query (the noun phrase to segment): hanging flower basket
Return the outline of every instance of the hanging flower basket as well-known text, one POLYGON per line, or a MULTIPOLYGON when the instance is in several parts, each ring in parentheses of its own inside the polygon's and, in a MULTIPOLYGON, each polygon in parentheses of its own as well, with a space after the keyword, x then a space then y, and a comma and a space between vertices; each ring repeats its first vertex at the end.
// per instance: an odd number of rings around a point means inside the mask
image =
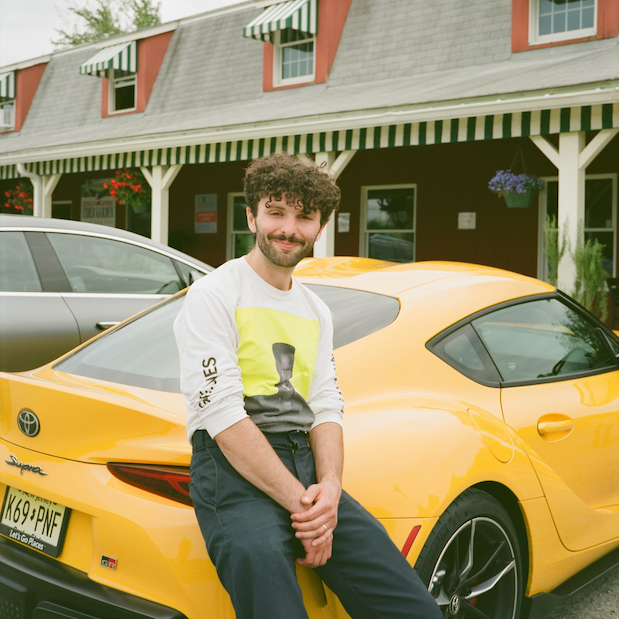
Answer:
POLYGON ((139 169, 125 168, 121 170, 116 170, 115 175, 108 183, 104 183, 104 188, 108 189, 111 196, 115 198, 117 204, 123 204, 131 208, 133 212, 137 214, 148 212, 150 205, 150 200, 151 196, 150 187, 139 169))
POLYGON ((5 198, 3 204, 4 208, 8 210, 9 213, 13 213, 27 215, 32 215, 33 211, 33 192, 32 187, 29 181, 18 183, 14 189, 11 189, 4 192, 5 198))
POLYGON ((526 189, 523 193, 514 192, 505 192, 503 195, 506 205, 510 208, 527 208, 531 205, 533 198, 535 194, 535 190, 531 189, 526 189))
POLYGON ((509 208, 526 208, 530 206, 534 196, 537 191, 543 189, 545 182, 537 176, 524 173, 516 174, 509 169, 507 170, 498 170, 488 184, 489 189, 495 193, 500 197, 504 197, 506 204, 509 208))

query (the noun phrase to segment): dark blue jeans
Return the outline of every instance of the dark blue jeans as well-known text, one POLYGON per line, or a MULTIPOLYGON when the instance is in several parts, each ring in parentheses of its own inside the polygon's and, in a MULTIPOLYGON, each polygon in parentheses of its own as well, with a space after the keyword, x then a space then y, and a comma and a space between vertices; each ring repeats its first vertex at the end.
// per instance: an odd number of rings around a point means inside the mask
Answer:
MULTIPOLYGON (((223 585, 229 593, 238 619, 308 619, 296 577, 295 558, 304 556, 303 546, 295 537, 288 512, 246 480, 231 466, 214 441, 203 430, 194 433, 190 493, 208 552, 223 585)), ((383 526, 353 498, 343 491, 338 512, 338 524, 333 535, 333 553, 328 562, 316 570, 326 585, 335 593, 352 619, 441 619, 442 615, 437 605, 412 568, 388 536, 383 526)), ((288 469, 307 487, 316 481, 314 460, 305 432, 265 435, 288 469)))

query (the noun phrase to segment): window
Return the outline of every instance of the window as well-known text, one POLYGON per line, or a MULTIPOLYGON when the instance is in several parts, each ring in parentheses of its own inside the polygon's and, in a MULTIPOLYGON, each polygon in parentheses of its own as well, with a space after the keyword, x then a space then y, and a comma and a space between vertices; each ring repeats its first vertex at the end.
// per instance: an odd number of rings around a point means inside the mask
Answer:
POLYGON ((567 40, 597 35, 597 0, 531 0, 531 43, 543 43, 567 40))
POLYGON ((246 206, 244 194, 240 193, 230 193, 228 199, 228 221, 229 239, 227 251, 228 259, 233 258, 237 258, 247 254, 252 249, 254 242, 254 237, 247 224, 246 206))
POLYGON ((414 224, 415 218, 416 187, 411 185, 398 185, 385 187, 362 187, 362 237, 361 241, 362 255, 372 258, 398 262, 410 262, 415 260, 414 246, 415 236, 414 224))
POLYGON ((42 288, 31 253, 23 232, 2 231, 0 235, 0 291, 15 292, 40 292, 42 288))
POLYGON ((185 284, 180 278, 170 258, 145 248, 130 243, 92 236, 61 233, 46 233, 57 255, 74 292, 119 294, 172 294, 184 288, 185 284))
POLYGON ((274 84, 279 85, 293 84, 313 81, 315 72, 315 35, 288 28, 275 33, 274 76, 274 84))
POLYGON ((109 113, 134 110, 136 107, 136 92, 137 78, 136 74, 120 76, 116 76, 111 68, 109 80, 109 113))
POLYGON ((470 324, 466 324, 445 337, 440 336, 439 340, 430 342, 428 346, 435 354, 464 375, 483 384, 492 384, 496 386, 500 383, 501 379, 493 363, 470 324))
MULTIPOLYGON (((173 332, 173 323, 182 305, 184 296, 180 295, 160 304, 119 328, 104 335, 55 365, 55 369, 73 374, 161 391, 180 392, 179 378, 180 364, 173 332)), ((400 308, 398 299, 368 292, 328 286, 310 285, 311 290, 324 300, 332 311, 334 326, 334 348, 340 347, 373 333, 389 325, 397 316, 400 308)))
POLYGON ((15 125, 15 100, 7 100, 9 101, 0 102, 0 131, 10 131, 14 129, 15 125))
POLYGON ((615 361, 599 328, 584 316, 556 298, 548 298, 513 305, 484 315, 471 322, 502 377, 503 381, 517 383, 546 381, 569 375, 588 373, 593 371, 614 368, 615 361))
MULTIPOLYGON (((611 277, 616 275, 617 211, 617 175, 590 175, 585 179, 585 218, 584 229, 585 239, 596 240, 604 246, 604 268, 611 277)), ((539 241, 540 255, 538 270, 538 277, 548 282, 548 263, 545 253, 543 238, 543 228, 545 224, 546 214, 556 220, 558 216, 558 179, 547 180, 546 186, 541 195, 542 205, 540 212, 540 237, 539 241)))

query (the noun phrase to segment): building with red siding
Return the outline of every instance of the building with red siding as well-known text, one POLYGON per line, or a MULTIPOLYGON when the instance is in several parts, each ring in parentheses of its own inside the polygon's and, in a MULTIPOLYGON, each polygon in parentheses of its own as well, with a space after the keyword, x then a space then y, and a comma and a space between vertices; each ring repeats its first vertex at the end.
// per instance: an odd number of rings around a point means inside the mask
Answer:
MULTIPOLYGON (((342 189, 342 205, 315 250, 316 255, 357 255, 400 261, 439 259, 481 263, 544 278, 547 272, 543 233, 547 215, 554 216, 574 247, 582 236, 603 243, 606 269, 617 276, 617 177, 619 168, 619 6, 615 0, 482 0, 477 2, 402 0, 250 0, 240 4, 0 68, 0 197, 26 176, 34 186, 34 215, 81 219, 84 197, 109 197, 103 185, 120 168, 141 168, 152 189, 152 203, 145 213, 115 203, 115 226, 144 233, 216 265, 247 250, 252 241, 244 220, 242 174, 249 160, 268 153, 285 151, 309 157, 328 167, 342 189), (547 183, 527 208, 511 208, 487 187, 497 170, 511 169, 541 176, 547 183)), ((570 292, 576 271, 568 251, 559 266, 559 286, 570 292)))

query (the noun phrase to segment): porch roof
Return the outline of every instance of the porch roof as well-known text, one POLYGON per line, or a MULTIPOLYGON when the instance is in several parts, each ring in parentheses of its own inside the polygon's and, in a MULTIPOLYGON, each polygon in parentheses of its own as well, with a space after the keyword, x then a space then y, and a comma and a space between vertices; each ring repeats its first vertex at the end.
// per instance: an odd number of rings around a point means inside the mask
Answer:
MULTIPOLYGON (((365 46, 354 29, 358 24, 371 23, 361 14, 355 22, 354 10, 361 12, 365 3, 354 3, 328 83, 270 92, 262 92, 262 55, 256 53, 256 43, 237 34, 255 13, 255 7, 228 10, 211 18, 180 23, 175 31, 145 112, 100 118, 100 85, 79 75, 75 68, 92 60, 92 47, 54 54, 50 60, 21 132, 0 135, 0 179, 16 176, 16 163, 23 163, 45 173, 113 168, 128 160, 133 164, 214 162, 247 159, 275 149, 285 149, 292 152, 338 151, 471 141, 619 127, 619 71, 617 38, 558 50, 538 50, 515 55, 507 53, 488 63, 431 71, 417 65, 391 78, 365 64, 365 78, 354 77, 354 63, 365 46), (223 35, 236 31, 236 38, 223 35)), ((401 11, 409 10, 408 0, 392 3, 401 11)))

